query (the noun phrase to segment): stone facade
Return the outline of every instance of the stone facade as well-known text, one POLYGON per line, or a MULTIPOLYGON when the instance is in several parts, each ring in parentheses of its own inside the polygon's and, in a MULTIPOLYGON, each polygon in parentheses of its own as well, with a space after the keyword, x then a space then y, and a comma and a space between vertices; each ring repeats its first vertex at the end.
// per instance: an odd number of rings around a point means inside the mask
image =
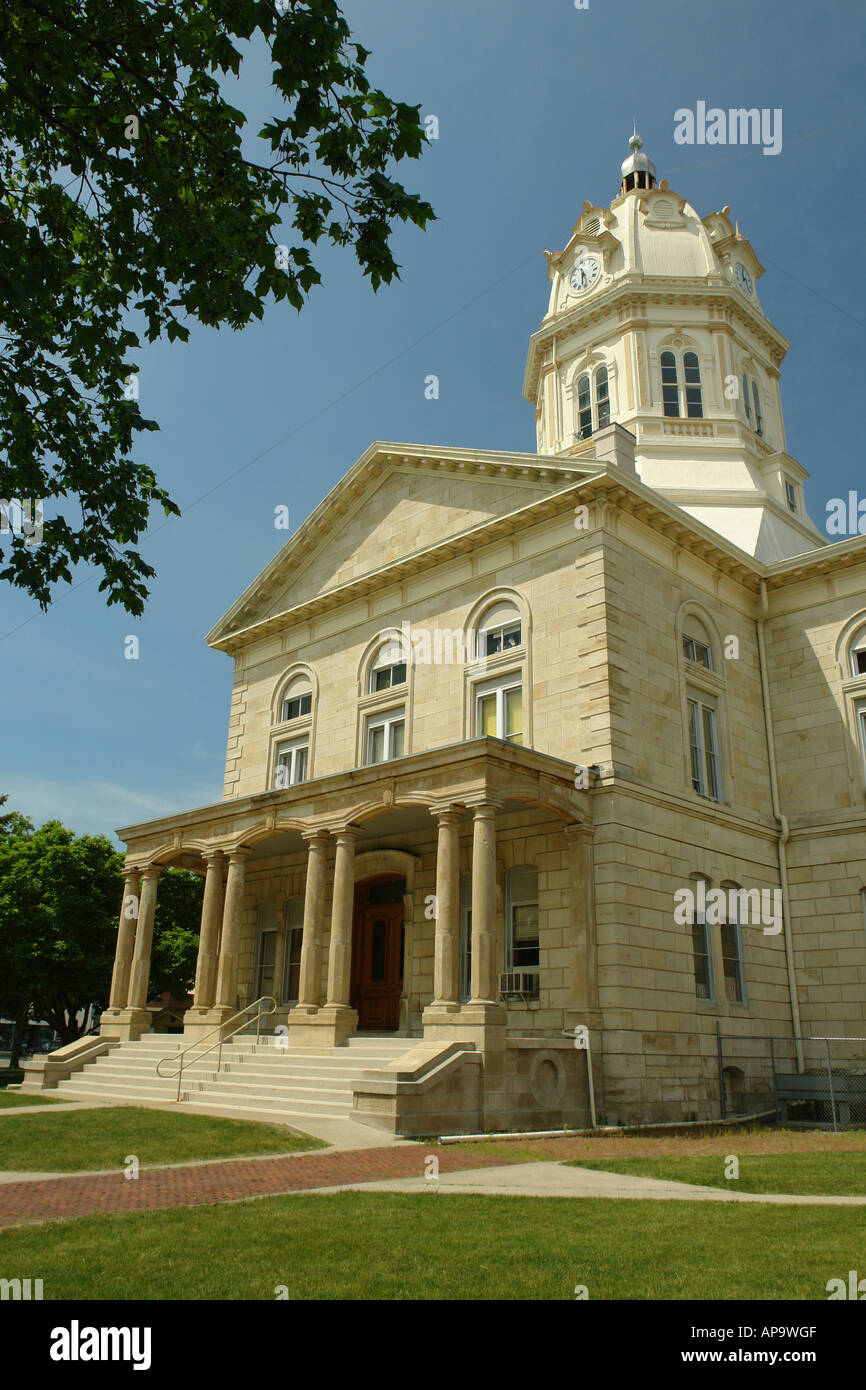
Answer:
POLYGON ((865 679, 855 653, 866 628, 866 542, 858 537, 830 548, 802 510, 802 468, 786 451, 777 376, 786 344, 736 277, 744 264, 752 286, 762 268, 724 211, 700 220, 683 200, 626 161, 620 195, 608 211, 587 205, 567 249, 551 258, 551 309, 532 341, 526 385, 540 424, 538 455, 374 444, 208 636, 235 664, 222 803, 122 830, 137 920, 122 914, 111 1000, 101 1028, 108 1040, 141 1033, 158 871, 178 864, 207 874, 195 1002, 186 1022, 191 1041, 223 1025, 272 984, 291 1049, 337 1048, 361 1026, 378 977, 399 994, 390 1026, 407 1039, 406 1056, 355 1086, 357 1118, 405 1134, 588 1123, 587 1059, 567 1033, 588 1028, 599 1119, 623 1124, 719 1116, 718 1032, 743 1042, 726 1084, 744 1110, 768 1103, 768 1070, 758 1040, 828 1033, 857 1038, 866 1033, 865 679), (756 921, 677 913, 678 893, 716 888, 764 892, 779 914, 756 921), (691 344, 698 360, 703 414, 666 413, 661 354, 676 355, 679 393, 691 344), (384 962, 393 929, 372 919, 373 965, 366 958, 363 885, 388 884, 400 933, 399 976, 384 962), (598 362, 607 363, 612 421, 592 396, 598 362), (592 432, 579 438, 580 378, 588 370, 592 432), (571 295, 572 265, 596 262, 595 284, 571 295), (751 410, 725 388, 747 376, 751 410))

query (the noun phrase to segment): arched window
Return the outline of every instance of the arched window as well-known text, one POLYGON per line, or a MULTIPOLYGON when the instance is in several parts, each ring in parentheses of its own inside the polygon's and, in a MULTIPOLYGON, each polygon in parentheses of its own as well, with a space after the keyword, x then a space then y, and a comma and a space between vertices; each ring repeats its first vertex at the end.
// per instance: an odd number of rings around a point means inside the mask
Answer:
POLYGON ((661 354, 661 370, 663 405, 663 412, 666 417, 679 417, 680 413, 677 362, 675 354, 670 351, 666 351, 661 354))
POLYGON ((712 650, 709 636, 703 624, 693 615, 688 615, 684 621, 682 641, 684 655, 687 660, 708 670, 713 670, 712 650))
POLYGON ((272 785, 275 789, 282 790, 306 781, 310 774, 310 751, 313 728, 314 678, 310 672, 302 669, 289 678, 277 694, 273 717, 275 726, 271 737, 272 785))
POLYGON ((369 688, 370 693, 380 692, 407 683, 407 666, 406 655, 397 639, 391 638, 384 642, 371 666, 369 688))
POLYGON ((610 424, 610 403, 608 370, 606 365, 602 365, 597 371, 595 384, 596 392, 596 402, 597 424, 599 430, 610 424))
POLYGON ((577 387, 577 437, 582 439, 592 436, 592 416, 591 381, 588 373, 584 373, 579 377, 577 387))
POLYGON ((849 642, 849 660, 851 673, 853 677, 866 676, 866 625, 855 633, 849 642))
POLYGON ((726 997, 729 1002, 741 1004, 745 1002, 745 989, 740 918, 740 904, 742 891, 736 883, 727 882, 720 885, 726 895, 726 904, 725 917, 720 926, 724 983, 726 997))
POLYGON ((683 358, 686 404, 686 413, 689 418, 703 418, 700 366, 698 355, 690 351, 685 353, 683 358))
POLYGON ((752 394, 755 413, 755 431, 758 436, 763 436, 763 418, 761 408, 759 391, 757 384, 753 377, 752 382, 752 394))
POLYGON ((725 683, 718 659, 718 639, 711 636, 706 624, 693 612, 685 612, 680 625, 682 660, 681 673, 687 734, 689 773, 692 789, 700 795, 718 801, 723 798, 723 782, 721 758, 721 728, 725 683))
POLYGON ((669 350, 660 353, 663 411, 666 417, 678 418, 684 415, 689 418, 703 418, 701 375, 699 357, 693 350, 685 352, 682 359, 682 374, 676 354, 669 350))
POLYGON ((479 658, 498 654, 521 646, 523 640, 521 616, 513 602, 504 601, 495 604, 485 612, 477 627, 477 654, 479 658))
POLYGON ((706 911, 706 900, 710 885, 709 880, 701 876, 695 876, 690 880, 695 903, 690 914, 693 952, 693 963, 696 998, 706 1001, 712 1000, 713 994, 712 952, 706 911))
POLYGON ((581 373, 576 383, 575 434, 578 439, 587 439, 597 430, 604 428, 610 424, 611 416, 609 371, 606 365, 602 364, 595 371, 594 376, 588 371, 581 373))
POLYGON ((280 708, 280 722, 288 722, 310 714, 312 707, 312 692, 309 681, 304 675, 299 675, 292 680, 283 692, 280 708))

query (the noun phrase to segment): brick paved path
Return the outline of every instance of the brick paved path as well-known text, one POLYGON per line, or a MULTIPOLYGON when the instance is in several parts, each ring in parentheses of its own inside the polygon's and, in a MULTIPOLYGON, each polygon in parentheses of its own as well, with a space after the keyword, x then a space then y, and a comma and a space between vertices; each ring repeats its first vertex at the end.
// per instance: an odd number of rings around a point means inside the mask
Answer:
POLYGON ((322 1154, 316 1153, 272 1159, 245 1160, 141 1170, 138 1180, 127 1179, 121 1169, 116 1173, 65 1177, 0 1185, 0 1227, 82 1216, 211 1204, 251 1197, 275 1195, 349 1183, 422 1175, 427 1154, 435 1151, 441 1173, 505 1164, 518 1159, 414 1144, 403 1146, 322 1154))

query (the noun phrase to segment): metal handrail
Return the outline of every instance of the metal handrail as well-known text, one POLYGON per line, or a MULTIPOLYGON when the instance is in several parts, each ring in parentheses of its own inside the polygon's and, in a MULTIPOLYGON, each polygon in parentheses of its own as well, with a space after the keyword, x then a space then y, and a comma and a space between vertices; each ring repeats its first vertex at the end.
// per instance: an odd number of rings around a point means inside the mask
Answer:
POLYGON ((176 1099, 179 1103, 182 1086, 182 1076, 187 1056, 214 1034, 219 1033, 218 1039, 211 1044, 194 1060, 199 1060, 216 1048, 219 1048, 217 1071, 221 1069, 221 1052, 223 1043, 242 1030, 250 1020, 240 1023, 228 1032, 224 1031, 227 1025, 257 1009, 256 1020, 256 1039, 260 1037, 260 1024, 262 1017, 270 1016, 277 1011, 277 1000, 271 996, 263 996, 211 1030, 176 1056, 160 1059, 156 1066, 156 1074, 164 1079, 170 1079, 176 1074, 178 1078, 178 1087, 176 1099), (179 1062, 177 1073, 171 1073, 166 1077, 161 1068, 165 1063, 179 1062), (262 1009, 258 1007, 266 1003, 272 1005, 271 1009, 262 1009))

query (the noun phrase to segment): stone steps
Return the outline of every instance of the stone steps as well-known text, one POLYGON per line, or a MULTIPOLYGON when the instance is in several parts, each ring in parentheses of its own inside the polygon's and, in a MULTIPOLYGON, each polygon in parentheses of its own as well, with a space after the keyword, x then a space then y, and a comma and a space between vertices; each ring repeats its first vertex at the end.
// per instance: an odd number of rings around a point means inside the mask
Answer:
MULTIPOLYGON (((275 1037, 233 1039, 223 1045, 221 1069, 217 1070, 217 1050, 197 1060, 194 1056, 184 1067, 181 1094, 182 1103, 235 1113, 246 1112, 254 1119, 345 1119, 352 1115, 353 1081, 366 1071, 381 1068, 413 1047, 415 1039, 377 1035, 351 1039, 346 1046, 313 1053, 296 1052, 276 1044, 275 1037)), ((158 1077, 155 1067, 163 1059, 170 1074, 170 1061, 177 1058, 183 1046, 182 1038, 148 1034, 137 1042, 118 1045, 58 1085, 54 1093, 61 1099, 98 1099, 147 1105, 173 1103, 177 1095, 177 1077, 158 1077)))

